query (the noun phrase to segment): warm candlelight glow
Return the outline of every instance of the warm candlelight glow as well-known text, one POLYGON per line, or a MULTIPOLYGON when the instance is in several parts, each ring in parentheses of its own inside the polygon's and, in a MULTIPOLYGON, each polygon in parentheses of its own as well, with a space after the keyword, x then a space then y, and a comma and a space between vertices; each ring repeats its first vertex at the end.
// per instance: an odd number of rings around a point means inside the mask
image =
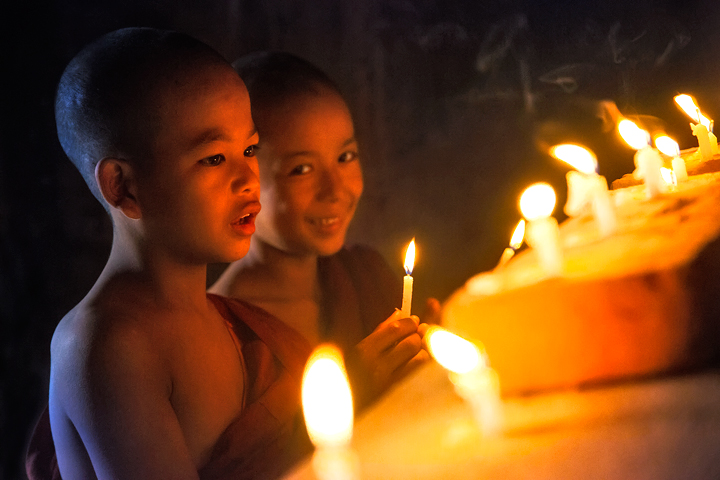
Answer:
POLYGON ((415 240, 414 237, 409 244, 406 250, 405 260, 404 264, 404 268, 407 275, 411 275, 414 267, 415 259, 415 240))
POLYGON ((656 137, 655 142, 656 147, 664 154, 668 156, 678 156, 680 153, 679 146, 676 141, 666 135, 656 137))
POLYGON ((529 186, 522 194, 520 198, 519 204, 522 215, 529 221, 532 221, 541 218, 550 216, 554 209, 556 201, 556 195, 551 185, 541 182, 529 186))
POLYGON ((514 230, 509 244, 511 249, 515 250, 519 249, 523 242, 525 233, 525 220, 521 219, 514 230))
POLYGON ((429 352, 438 363, 446 369, 458 374, 464 374, 472 371, 479 366, 486 366, 480 350, 476 345, 438 326, 431 326, 426 333, 426 341, 429 352))
POLYGON ((700 113, 700 109, 692 96, 685 94, 681 94, 674 97, 675 101, 682 110, 696 123, 702 124, 704 126, 709 130, 711 130, 711 120, 700 113))
POLYGON ((555 146, 550 149, 550 155, 568 164, 577 170, 585 174, 592 174, 597 172, 597 159, 593 152, 581 146, 573 144, 561 144, 555 146))
POLYGON ((678 184, 677 183, 673 170, 663 167, 660 168, 660 173, 665 183, 670 186, 674 186, 678 184))
POLYGON ((624 119, 618 123, 618 130, 621 136, 628 145, 635 150, 639 150, 650 145, 650 136, 648 132, 640 128, 633 122, 627 119, 624 119))
POLYGON ((352 436, 353 422, 353 410, 352 395, 347 377, 341 352, 332 345, 324 344, 315 349, 307 362, 303 376, 302 387, 302 407, 308 433, 315 447, 338 447, 348 445, 352 436))

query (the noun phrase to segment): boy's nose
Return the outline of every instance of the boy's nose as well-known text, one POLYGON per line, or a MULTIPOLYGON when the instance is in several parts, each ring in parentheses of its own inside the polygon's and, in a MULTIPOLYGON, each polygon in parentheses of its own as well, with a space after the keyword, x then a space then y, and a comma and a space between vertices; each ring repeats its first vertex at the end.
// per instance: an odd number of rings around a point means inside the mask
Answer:
POLYGON ((320 177, 320 183, 318 193, 318 199, 325 201, 337 201, 340 197, 340 193, 343 188, 343 179, 338 170, 334 168, 324 169, 320 177))
POLYGON ((239 160, 235 168, 234 177, 231 188, 234 194, 242 194, 259 192, 260 187, 259 176, 259 172, 256 159, 252 158, 243 157, 243 159, 239 160))

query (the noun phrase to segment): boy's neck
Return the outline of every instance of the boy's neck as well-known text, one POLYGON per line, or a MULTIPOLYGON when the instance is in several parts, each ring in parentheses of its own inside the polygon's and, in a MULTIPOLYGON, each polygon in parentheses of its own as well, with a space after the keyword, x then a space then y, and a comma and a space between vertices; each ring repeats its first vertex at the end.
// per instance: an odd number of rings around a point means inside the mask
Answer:
POLYGON ((207 272, 207 265, 182 263, 161 252, 148 248, 131 235, 115 230, 110 256, 95 286, 121 278, 144 290, 159 307, 173 309, 178 308, 205 311, 208 307, 205 291, 207 272))
POLYGON ((262 271, 264 276, 275 285, 278 290, 304 298, 312 298, 319 294, 319 282, 317 270, 318 255, 295 255, 281 250, 255 237, 251 241, 249 253, 240 261, 244 270, 251 271, 262 271))

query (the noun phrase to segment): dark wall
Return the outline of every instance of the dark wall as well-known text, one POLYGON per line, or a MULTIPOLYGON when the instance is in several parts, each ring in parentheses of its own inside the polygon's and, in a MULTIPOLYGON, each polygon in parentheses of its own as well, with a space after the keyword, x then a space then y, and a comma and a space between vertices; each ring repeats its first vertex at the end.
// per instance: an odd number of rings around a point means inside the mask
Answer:
POLYGON ((604 125, 598 115, 601 100, 613 100, 624 113, 658 116, 684 149, 695 145, 685 118, 672 104, 672 95, 679 92, 694 93, 709 116, 720 117, 720 92, 714 86, 720 67, 716 26, 720 24, 720 6, 711 0, 582 2, 565 0, 552 3, 512 0, 352 0, 221 0, 213 2, 170 0, 97 2, 68 0, 44 3, 5 2, 0 9, 3 24, 0 161, 0 479, 23 478, 21 459, 30 427, 46 401, 49 363, 49 342, 56 323, 91 287, 109 252, 111 233, 108 219, 60 149, 55 135, 52 103, 55 85, 65 64, 85 44, 103 33, 125 26, 151 26, 183 30, 209 43, 230 59, 257 49, 283 49, 304 56, 328 71, 340 83, 353 110, 362 144, 367 190, 352 231, 352 239, 376 245, 400 271, 404 246, 414 235, 420 252, 415 275, 416 299, 431 295, 444 298, 473 274, 493 266, 519 217, 516 206, 518 194, 531 182, 544 179, 555 185, 559 195, 558 217, 564 197, 564 169, 545 154, 546 145, 571 139, 585 143, 598 154, 601 172, 611 180, 632 170, 632 155, 604 125))

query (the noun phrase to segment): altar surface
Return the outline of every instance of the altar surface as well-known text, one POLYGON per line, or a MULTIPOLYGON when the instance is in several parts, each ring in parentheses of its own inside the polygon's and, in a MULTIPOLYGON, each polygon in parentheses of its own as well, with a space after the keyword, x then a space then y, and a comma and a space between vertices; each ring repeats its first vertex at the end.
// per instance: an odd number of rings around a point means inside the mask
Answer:
MULTIPOLYGON (((689 479, 720 479, 720 371, 715 370, 583 389, 565 390, 523 397, 511 397, 504 401, 504 429, 495 437, 483 438, 467 405, 457 396, 445 370, 431 361, 401 383, 362 416, 356 424, 353 447, 360 458, 360 479, 470 479, 491 478, 514 479, 630 479, 638 480, 689 479)), ((286 478, 296 480, 317 478, 307 460, 286 478)))

